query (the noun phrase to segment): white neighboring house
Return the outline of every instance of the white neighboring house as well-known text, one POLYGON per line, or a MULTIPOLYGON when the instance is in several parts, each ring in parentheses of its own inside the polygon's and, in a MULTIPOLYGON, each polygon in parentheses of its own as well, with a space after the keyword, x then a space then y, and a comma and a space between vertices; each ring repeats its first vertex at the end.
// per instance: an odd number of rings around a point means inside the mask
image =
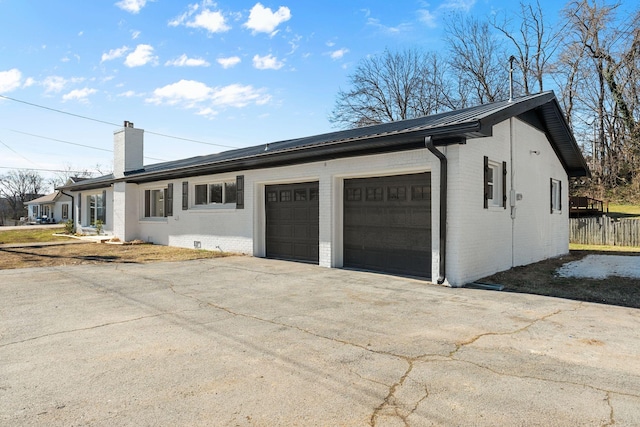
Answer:
POLYGON ((104 218, 104 231, 126 241, 138 239, 164 245, 244 253, 255 256, 312 262, 326 267, 352 268, 422 277, 437 283, 459 286, 493 273, 568 253, 568 178, 590 174, 583 157, 552 91, 534 95, 414 119, 253 146, 210 155, 150 165, 143 165, 143 131, 127 121, 124 128, 114 132, 114 174, 60 187, 74 196, 74 217, 78 226, 89 226, 98 218, 104 218))
POLYGON ((57 223, 64 222, 71 218, 71 197, 62 193, 60 190, 56 190, 54 193, 48 194, 27 202, 28 210, 28 221, 32 223, 57 223))

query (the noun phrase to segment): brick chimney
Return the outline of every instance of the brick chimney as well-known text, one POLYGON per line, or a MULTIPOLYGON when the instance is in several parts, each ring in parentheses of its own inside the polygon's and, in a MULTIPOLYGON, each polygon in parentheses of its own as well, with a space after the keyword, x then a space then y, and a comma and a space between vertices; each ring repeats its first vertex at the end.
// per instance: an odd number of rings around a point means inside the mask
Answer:
POLYGON ((129 172, 139 170, 143 168, 143 130, 134 128, 134 124, 128 121, 124 121, 124 128, 114 132, 114 178, 121 178, 125 176, 125 172, 129 172))

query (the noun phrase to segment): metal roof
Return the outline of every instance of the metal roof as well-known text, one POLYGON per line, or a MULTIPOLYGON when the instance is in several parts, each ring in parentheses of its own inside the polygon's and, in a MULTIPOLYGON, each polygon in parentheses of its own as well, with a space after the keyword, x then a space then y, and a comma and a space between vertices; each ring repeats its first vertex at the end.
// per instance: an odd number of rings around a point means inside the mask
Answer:
MULTIPOLYGON (((510 118, 533 113, 537 118, 569 176, 584 176, 589 174, 587 165, 562 113, 554 93, 550 91, 522 97, 509 101, 503 101, 406 120, 339 131, 306 137, 275 142, 213 154, 148 165, 140 170, 127 172, 119 181, 139 183, 214 173, 278 166, 333 158, 420 148, 424 146, 424 137, 431 136, 436 146, 491 135, 493 125, 510 118)), ((96 188, 115 182, 113 174, 86 180, 61 188, 77 190, 96 188)))

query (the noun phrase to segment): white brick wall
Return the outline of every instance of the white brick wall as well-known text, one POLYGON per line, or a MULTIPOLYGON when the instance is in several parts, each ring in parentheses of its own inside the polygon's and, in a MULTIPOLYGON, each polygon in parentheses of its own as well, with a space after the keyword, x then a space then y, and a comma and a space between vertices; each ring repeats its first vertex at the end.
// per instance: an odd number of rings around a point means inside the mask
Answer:
MULTIPOLYGON (((115 184, 115 191, 108 190, 108 200, 124 208, 108 209, 106 229, 125 236, 125 241, 137 238, 160 244, 192 248, 197 240, 203 249, 243 253, 255 256, 265 256, 265 235, 264 190, 266 185, 318 181, 320 198, 319 265, 327 267, 341 267, 343 263, 343 181, 350 178, 431 172, 432 186, 432 276, 435 281, 439 273, 439 203, 440 199, 439 160, 426 149, 349 158, 267 169, 240 171, 229 174, 212 175, 146 184, 115 184), (245 175, 245 208, 239 210, 233 205, 211 208, 194 206, 194 184, 235 181, 236 175, 245 175), (173 217, 144 219, 144 190, 165 188, 170 181, 174 184, 173 217), (182 211, 182 181, 189 181, 191 209, 182 211)), ((439 148, 447 156, 449 172, 447 263, 446 267, 448 283, 457 286, 511 267, 566 253, 568 249, 568 187, 567 176, 544 134, 518 119, 513 119, 494 126, 493 136, 469 140, 466 145, 453 145, 439 148), (524 197, 516 203, 515 219, 510 206, 484 209, 483 160, 485 155, 495 162, 507 161, 507 196, 512 188, 524 197), (551 214, 549 210, 549 181, 551 177, 562 180, 563 212, 551 214)), ((83 209, 86 213, 86 196, 91 192, 83 192, 83 209)))

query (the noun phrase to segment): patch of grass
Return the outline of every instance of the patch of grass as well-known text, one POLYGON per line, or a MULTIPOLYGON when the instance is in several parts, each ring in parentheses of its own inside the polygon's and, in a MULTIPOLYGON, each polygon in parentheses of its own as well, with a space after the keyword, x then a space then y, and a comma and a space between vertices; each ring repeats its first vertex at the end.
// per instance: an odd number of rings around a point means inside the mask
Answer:
POLYGON ((54 233, 64 233, 64 227, 56 228, 31 228, 28 226, 24 226, 24 228, 13 230, 5 230, 7 231, 0 230, 0 244, 23 243, 32 243, 56 241, 69 239, 69 237, 53 236, 54 233))
POLYGON ((612 204, 608 204, 608 216, 615 218, 623 218, 640 217, 640 205, 632 205, 612 204))
POLYGON ((568 248, 572 251, 587 251, 610 252, 623 252, 640 253, 640 247, 622 246, 596 245, 588 245, 582 244, 570 243, 568 248))
POLYGON ((555 274, 556 270, 568 262, 579 260, 590 254, 618 255, 637 256, 640 264, 640 253, 627 252, 593 251, 584 251, 572 250, 569 255, 542 261, 534 264, 513 268, 507 271, 498 273, 477 281, 483 283, 502 284, 505 291, 534 294, 575 300, 608 304, 636 308, 640 308, 640 279, 636 279, 620 277, 610 277, 601 280, 597 279, 570 278, 560 277, 555 274))
POLYGON ((216 251, 198 250, 146 244, 136 245, 117 245, 93 243, 82 244, 15 248, 0 248, 0 270, 35 267, 60 266, 87 264, 122 263, 143 263, 192 260, 225 257, 233 254, 216 251))

